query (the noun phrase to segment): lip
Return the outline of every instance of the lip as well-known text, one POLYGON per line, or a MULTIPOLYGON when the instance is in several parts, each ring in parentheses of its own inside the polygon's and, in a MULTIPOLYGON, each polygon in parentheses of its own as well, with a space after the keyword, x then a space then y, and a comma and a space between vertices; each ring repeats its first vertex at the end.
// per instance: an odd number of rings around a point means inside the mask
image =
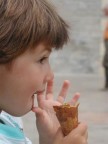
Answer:
POLYGON ((44 90, 37 91, 35 94, 40 94, 45 92, 45 88, 44 90))

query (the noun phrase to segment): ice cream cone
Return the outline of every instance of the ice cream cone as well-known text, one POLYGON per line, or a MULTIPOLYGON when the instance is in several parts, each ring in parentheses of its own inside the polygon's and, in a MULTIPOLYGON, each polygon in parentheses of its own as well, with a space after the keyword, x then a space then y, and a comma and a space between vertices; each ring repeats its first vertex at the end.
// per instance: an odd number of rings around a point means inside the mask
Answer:
POLYGON ((62 131, 65 136, 69 134, 73 129, 77 127, 78 123, 78 108, 79 104, 77 104, 74 106, 72 106, 68 104, 64 104, 60 106, 53 106, 54 109, 56 113, 56 115, 58 119, 62 129, 62 131))

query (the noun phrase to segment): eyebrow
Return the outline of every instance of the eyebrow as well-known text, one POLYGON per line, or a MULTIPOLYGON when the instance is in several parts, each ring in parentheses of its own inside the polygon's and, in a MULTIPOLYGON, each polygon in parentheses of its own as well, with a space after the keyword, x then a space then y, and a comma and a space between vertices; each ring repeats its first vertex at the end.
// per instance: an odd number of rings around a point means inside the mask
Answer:
POLYGON ((41 53, 43 54, 47 54, 51 53, 52 50, 50 49, 46 49, 41 53))
POLYGON ((53 48, 49 47, 48 46, 45 50, 49 52, 53 52, 52 51, 53 48))

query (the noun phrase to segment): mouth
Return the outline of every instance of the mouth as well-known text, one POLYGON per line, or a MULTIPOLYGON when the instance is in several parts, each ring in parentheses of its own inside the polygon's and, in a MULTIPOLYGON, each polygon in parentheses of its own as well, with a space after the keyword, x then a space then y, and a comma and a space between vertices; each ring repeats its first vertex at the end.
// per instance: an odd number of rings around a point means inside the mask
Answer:
POLYGON ((36 100, 35 102, 36 95, 43 94, 45 91, 45 89, 38 91, 33 94, 32 99, 32 108, 31 109, 32 111, 35 106, 36 104, 37 106, 36 100))
POLYGON ((45 91, 45 89, 37 91, 32 95, 33 100, 32 101, 33 104, 32 105, 33 108, 35 105, 35 99, 36 95, 43 94, 45 91))
POLYGON ((41 90, 40 90, 34 93, 34 95, 38 95, 44 93, 45 91, 45 89, 41 90))

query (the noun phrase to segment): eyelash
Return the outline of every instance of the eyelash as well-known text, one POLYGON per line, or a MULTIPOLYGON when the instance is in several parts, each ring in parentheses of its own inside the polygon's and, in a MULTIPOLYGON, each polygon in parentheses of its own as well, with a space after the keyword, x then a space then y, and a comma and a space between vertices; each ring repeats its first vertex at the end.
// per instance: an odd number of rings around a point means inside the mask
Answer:
POLYGON ((48 57, 44 57, 40 59, 39 62, 39 63, 43 64, 46 59, 48 59, 48 57))

